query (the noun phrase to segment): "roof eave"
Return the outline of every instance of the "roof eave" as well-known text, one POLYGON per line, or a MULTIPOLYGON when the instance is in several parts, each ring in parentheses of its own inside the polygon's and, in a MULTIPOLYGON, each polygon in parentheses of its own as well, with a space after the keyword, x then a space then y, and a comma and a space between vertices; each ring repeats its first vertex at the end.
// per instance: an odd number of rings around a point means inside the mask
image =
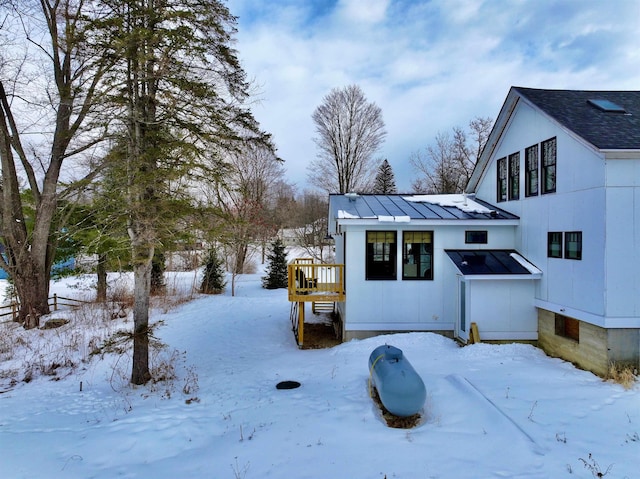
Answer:
POLYGON ((512 86, 504 102, 479 158, 476 162, 474 169, 464 191, 470 193, 475 192, 481 178, 482 178, 492 156, 505 130, 521 96, 513 86, 512 86))
POLYGON ((613 159, 640 159, 640 149, 601 149, 600 151, 602 152, 606 160, 613 159))
POLYGON ((348 225, 363 225, 367 226, 380 225, 405 225, 409 224, 415 226, 428 226, 453 225, 494 226, 517 226, 521 223, 519 219, 495 219, 483 218, 475 219, 471 218, 457 219, 412 219, 409 221, 381 221, 376 218, 337 218, 336 223, 341 226, 348 225))
POLYGON ((468 275, 462 274, 465 280, 530 280, 537 280, 542 278, 542 273, 531 273, 529 274, 466 274, 468 275))

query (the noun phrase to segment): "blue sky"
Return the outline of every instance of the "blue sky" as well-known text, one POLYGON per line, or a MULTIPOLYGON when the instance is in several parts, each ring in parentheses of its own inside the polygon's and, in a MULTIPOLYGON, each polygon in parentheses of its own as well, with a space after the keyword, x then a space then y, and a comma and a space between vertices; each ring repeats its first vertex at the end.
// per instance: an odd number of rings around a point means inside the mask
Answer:
POLYGON ((433 143, 436 133, 450 131, 455 126, 465 127, 471 119, 478 116, 495 118, 511 85, 541 88, 601 90, 636 90, 640 88, 640 0, 510 0, 269 0, 228 0, 227 4, 233 14, 239 17, 237 49, 246 72, 255 84, 257 102, 252 109, 262 126, 273 135, 280 155, 285 161, 288 180, 302 189, 306 187, 307 165, 317 153, 312 113, 332 88, 355 84, 362 88, 367 98, 381 107, 388 134, 378 157, 388 159, 394 171, 399 191, 409 191, 413 171, 408 163, 410 154, 433 143))

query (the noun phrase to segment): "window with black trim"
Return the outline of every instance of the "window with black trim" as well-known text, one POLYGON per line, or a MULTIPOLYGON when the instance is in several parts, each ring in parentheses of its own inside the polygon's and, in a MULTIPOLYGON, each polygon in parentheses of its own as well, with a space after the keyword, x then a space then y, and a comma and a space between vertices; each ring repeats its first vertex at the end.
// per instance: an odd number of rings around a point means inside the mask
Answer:
POLYGON ((470 231, 465 231, 465 244, 488 244, 488 233, 486 230, 478 231, 474 231, 468 230, 470 231))
POLYGON ((520 153, 518 152, 513 154, 509 155, 508 160, 508 170, 509 179, 508 177, 509 192, 508 194, 509 200, 515 200, 519 199, 520 183, 520 153))
POLYGON ((548 232, 548 257, 553 258, 562 258, 563 252, 563 232, 548 232))
POLYGON ((497 160, 497 202, 502 202, 507 200, 507 161, 506 157, 497 160))
POLYGON ((564 243, 564 255, 565 259, 582 260, 582 232, 573 231, 575 232, 565 232, 564 243))
POLYGON ((402 279, 412 279, 433 280, 433 231, 405 231, 403 234, 403 270, 402 279))
POLYGON ((544 194, 552 193, 556 192, 556 175, 557 149, 556 138, 554 137, 541 143, 542 169, 542 174, 541 193, 544 194))
POLYGON ((539 145, 538 144, 525 148, 525 197, 538 196, 539 165, 539 145))
POLYGON ((385 280, 387 279, 396 280, 396 252, 397 248, 396 241, 396 231, 366 231, 366 238, 367 243, 366 252, 366 280, 385 280))
POLYGON ((579 320, 562 315, 558 314, 555 314, 555 334, 575 341, 579 342, 579 320))

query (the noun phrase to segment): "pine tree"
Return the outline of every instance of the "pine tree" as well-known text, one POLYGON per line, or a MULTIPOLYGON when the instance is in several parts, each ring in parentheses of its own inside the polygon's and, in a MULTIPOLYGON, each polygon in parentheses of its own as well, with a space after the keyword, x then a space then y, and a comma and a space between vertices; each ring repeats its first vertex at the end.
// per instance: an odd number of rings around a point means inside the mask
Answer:
POLYGON ((388 161, 385 159, 380 166, 374 182, 373 193, 378 194, 396 194, 397 191, 394 174, 390 165, 388 161))
POLYGON ((262 284, 264 289, 271 289, 286 288, 288 285, 287 261, 285 247, 279 238, 271 243, 271 250, 267 256, 268 261, 267 276, 262 277, 262 284))
POLYGON ((204 273, 200 289, 200 292, 206 294, 220 294, 224 291, 226 284, 225 273, 222 260, 218 255, 218 251, 214 248, 209 251, 204 267, 205 265, 204 273))
POLYGON ((150 293, 153 295, 160 295, 166 291, 166 284, 164 276, 165 270, 165 256, 163 252, 155 251, 154 256, 152 260, 151 279, 150 293))

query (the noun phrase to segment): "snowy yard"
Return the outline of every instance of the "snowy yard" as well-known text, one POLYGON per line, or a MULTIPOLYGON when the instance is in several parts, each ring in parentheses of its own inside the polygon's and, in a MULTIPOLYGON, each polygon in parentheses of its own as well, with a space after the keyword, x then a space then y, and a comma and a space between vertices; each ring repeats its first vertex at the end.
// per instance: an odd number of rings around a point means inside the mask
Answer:
MULTIPOLYGON (((257 478, 387 479, 396 478, 588 478, 593 477, 640 478, 640 386, 627 390, 526 345, 474 345, 460 348, 454 342, 434 334, 416 333, 382 336, 322 350, 299 350, 290 331, 287 290, 263 290, 258 275, 240 276, 236 295, 202 296, 168 310, 154 309, 153 321, 161 321, 154 333, 168 347, 155 363, 165 360, 174 365, 177 376, 171 383, 132 388, 126 383, 132 362, 128 353, 88 357, 88 345, 80 346, 80 357, 88 358, 71 372, 62 365, 53 376, 41 376, 28 383, 10 384, 7 370, 43 359, 29 345, 64 333, 65 328, 20 332, 19 353, 11 360, 0 355, 0 473, 3 478, 257 478), (387 343, 400 348, 426 384, 427 396, 421 424, 412 429, 387 428, 368 393, 368 356, 375 347, 387 343), (293 379, 303 384, 296 390, 276 390, 276 383, 293 379)), ((52 291, 64 295, 78 295, 64 283, 54 283, 52 291)), ((190 287, 194 279, 193 273, 177 277, 190 287)), ((3 335, 16 325, 7 322, 0 328, 3 335)), ((132 326, 117 319, 111 329, 132 326)), ((6 284, 0 281, 0 296, 6 284)))

